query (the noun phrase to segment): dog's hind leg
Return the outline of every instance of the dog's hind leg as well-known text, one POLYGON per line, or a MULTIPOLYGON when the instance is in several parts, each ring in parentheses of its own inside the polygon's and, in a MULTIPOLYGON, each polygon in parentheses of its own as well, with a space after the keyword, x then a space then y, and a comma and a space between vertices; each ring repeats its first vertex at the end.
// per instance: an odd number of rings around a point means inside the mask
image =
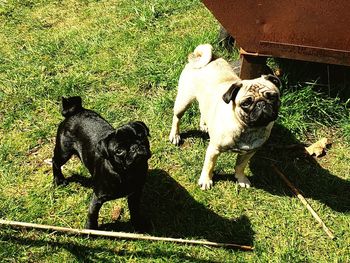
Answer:
POLYGON ((88 212, 88 217, 85 226, 86 229, 97 229, 98 227, 98 218, 99 212, 104 202, 105 201, 103 201, 97 197, 95 193, 93 193, 88 212))
POLYGON ((56 186, 61 185, 66 185, 67 181, 64 177, 62 173, 61 167, 69 160, 72 155, 72 153, 68 151, 64 151, 60 145, 56 143, 56 145, 54 151, 54 155, 52 159, 52 164, 54 180, 54 183, 56 186))
POLYGON ((189 107, 196 97, 188 91, 184 89, 186 89, 186 87, 180 87, 179 85, 179 90, 175 101, 174 108, 174 112, 171 131, 169 136, 169 140, 175 145, 179 145, 180 141, 179 127, 181 118, 185 112, 189 107))

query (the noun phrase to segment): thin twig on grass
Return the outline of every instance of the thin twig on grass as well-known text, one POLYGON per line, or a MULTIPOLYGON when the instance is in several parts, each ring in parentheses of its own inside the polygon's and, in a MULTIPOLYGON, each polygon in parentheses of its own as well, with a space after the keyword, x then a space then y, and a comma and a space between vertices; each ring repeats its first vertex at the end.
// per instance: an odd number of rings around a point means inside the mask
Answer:
POLYGON ((72 234, 81 235, 109 237, 119 238, 126 239, 143 240, 154 241, 162 241, 167 242, 180 243, 192 245, 198 245, 218 247, 223 247, 227 248, 238 249, 246 251, 252 251, 253 247, 246 245, 241 245, 229 243, 221 243, 213 242, 205 240, 190 240, 177 238, 159 237, 140 234, 133 233, 117 232, 104 231, 87 229, 78 229, 63 227, 30 223, 6 220, 0 219, 0 225, 5 225, 20 228, 28 228, 45 230, 61 232, 72 234))
POLYGON ((325 224, 322 220, 309 204, 306 199, 302 196, 298 189, 294 186, 284 174, 280 171, 278 169, 274 164, 271 164, 271 165, 273 169, 284 181, 294 193, 298 198, 306 207, 319 224, 320 223, 323 229, 328 236, 332 239, 336 238, 335 237, 328 227, 325 224))

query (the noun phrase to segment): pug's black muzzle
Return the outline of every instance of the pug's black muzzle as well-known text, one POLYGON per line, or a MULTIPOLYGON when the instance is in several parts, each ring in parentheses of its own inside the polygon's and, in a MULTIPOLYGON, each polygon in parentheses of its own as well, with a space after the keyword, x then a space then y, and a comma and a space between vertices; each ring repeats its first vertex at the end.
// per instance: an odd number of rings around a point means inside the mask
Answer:
POLYGON ((277 119, 278 111, 278 105, 277 107, 272 104, 270 104, 263 100, 259 100, 261 101, 257 101, 252 111, 250 112, 248 121, 247 122, 249 126, 254 127, 262 127, 267 125, 271 122, 277 119))
POLYGON ((133 163, 137 163, 141 161, 146 160, 147 161, 150 157, 151 159, 151 153, 148 147, 147 147, 143 144, 135 144, 130 147, 130 158, 127 159, 126 162, 127 165, 131 165, 133 163))

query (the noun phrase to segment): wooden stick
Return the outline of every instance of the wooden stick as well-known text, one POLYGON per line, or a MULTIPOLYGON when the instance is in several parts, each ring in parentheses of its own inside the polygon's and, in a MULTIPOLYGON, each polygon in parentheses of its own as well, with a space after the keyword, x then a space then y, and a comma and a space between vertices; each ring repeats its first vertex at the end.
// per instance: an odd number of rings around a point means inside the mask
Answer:
POLYGON ((0 225, 6 225, 14 227, 24 228, 28 228, 46 230, 62 232, 73 234, 84 235, 88 235, 110 237, 139 240, 162 241, 187 244, 194 245, 204 245, 218 247, 222 247, 238 249, 248 251, 252 251, 253 247, 245 245, 241 245, 229 243, 221 243, 213 242, 205 240, 191 240, 175 238, 159 237, 133 233, 104 231, 87 229, 78 229, 63 227, 30 223, 6 220, 0 219, 0 225))
POLYGON ((302 196, 298 189, 293 185, 283 173, 279 171, 277 167, 273 164, 271 164, 271 165, 273 169, 284 181, 294 193, 298 198, 306 207, 319 224, 320 223, 323 229, 328 236, 332 239, 336 238, 335 237, 328 227, 325 224, 322 220, 309 204, 306 199, 302 196))

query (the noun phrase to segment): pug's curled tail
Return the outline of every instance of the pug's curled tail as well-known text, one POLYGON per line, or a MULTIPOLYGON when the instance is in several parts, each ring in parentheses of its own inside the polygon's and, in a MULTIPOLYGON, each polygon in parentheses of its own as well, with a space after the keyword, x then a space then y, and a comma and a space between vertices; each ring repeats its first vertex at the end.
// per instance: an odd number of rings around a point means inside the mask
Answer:
POLYGON ((190 53, 188 56, 188 61, 192 67, 198 69, 203 67, 207 65, 212 59, 212 51, 213 47, 209 44, 203 44, 196 47, 193 53, 190 53))
POLYGON ((67 117, 75 115, 83 109, 82 105, 82 101, 81 97, 77 96, 72 97, 66 98, 62 97, 62 110, 61 112, 63 116, 67 118, 67 117))

